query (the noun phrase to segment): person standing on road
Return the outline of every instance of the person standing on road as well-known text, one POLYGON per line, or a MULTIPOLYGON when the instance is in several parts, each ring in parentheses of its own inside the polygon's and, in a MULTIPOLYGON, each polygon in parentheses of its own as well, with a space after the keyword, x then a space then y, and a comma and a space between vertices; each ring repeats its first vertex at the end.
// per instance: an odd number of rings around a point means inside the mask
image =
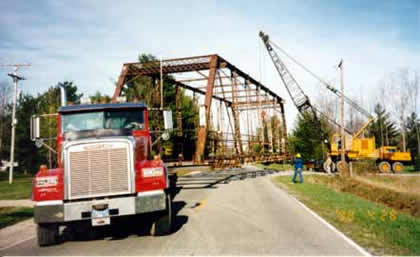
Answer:
POLYGON ((298 173, 299 174, 300 182, 301 183, 303 183, 303 173, 302 175, 303 169, 303 161, 299 152, 298 154, 297 152, 296 157, 293 161, 294 169, 294 174, 292 180, 293 183, 296 183, 296 179, 298 173))

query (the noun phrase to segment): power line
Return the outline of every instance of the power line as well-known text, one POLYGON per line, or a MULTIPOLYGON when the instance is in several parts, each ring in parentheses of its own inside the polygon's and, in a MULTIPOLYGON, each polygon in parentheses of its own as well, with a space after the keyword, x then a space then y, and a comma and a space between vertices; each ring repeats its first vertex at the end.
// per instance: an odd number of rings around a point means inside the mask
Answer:
POLYGON ((341 91, 332 86, 320 77, 318 76, 303 64, 301 63, 290 55, 283 49, 279 46, 275 44, 276 43, 270 40, 269 40, 271 45, 272 45, 284 54, 284 55, 295 63, 315 78, 327 87, 327 89, 328 89, 339 97, 344 97, 344 100, 351 106, 364 115, 368 118, 372 118, 372 116, 370 113, 360 106, 358 104, 348 97, 343 94, 345 93, 341 91))

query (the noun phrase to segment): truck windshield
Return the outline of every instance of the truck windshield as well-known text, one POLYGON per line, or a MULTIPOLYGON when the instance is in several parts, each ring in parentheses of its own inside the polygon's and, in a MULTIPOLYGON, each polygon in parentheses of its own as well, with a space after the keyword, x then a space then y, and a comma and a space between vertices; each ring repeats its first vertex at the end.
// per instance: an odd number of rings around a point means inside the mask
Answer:
POLYGON ((74 131, 94 130, 103 129, 123 129, 140 130, 144 129, 144 118, 142 110, 112 110, 108 111, 86 112, 80 113, 76 113, 66 114, 62 115, 62 127, 64 133, 74 131))

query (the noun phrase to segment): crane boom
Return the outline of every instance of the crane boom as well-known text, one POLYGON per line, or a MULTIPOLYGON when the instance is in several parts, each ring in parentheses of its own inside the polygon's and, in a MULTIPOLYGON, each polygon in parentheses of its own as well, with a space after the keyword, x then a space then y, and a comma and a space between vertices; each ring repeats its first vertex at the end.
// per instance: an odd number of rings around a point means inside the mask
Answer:
POLYGON ((275 51, 271 46, 269 40, 269 36, 260 31, 259 35, 263 41, 266 48, 273 62, 275 67, 289 94, 294 104, 300 113, 301 113, 309 109, 315 114, 315 111, 307 95, 303 91, 294 78, 285 65, 281 60, 275 51))
POLYGON ((295 59, 286 52, 280 47, 273 42, 274 41, 269 40, 268 35, 266 35, 268 43, 270 46, 274 46, 276 48, 280 51, 295 63, 323 84, 326 88, 339 97, 343 96, 345 102, 362 114, 367 118, 372 118, 372 115, 365 109, 359 105, 354 101, 350 98, 345 95, 339 90, 334 87, 318 76, 301 63, 295 59))
MULTIPOLYGON (((331 123, 339 127, 341 126, 337 122, 326 115, 312 105, 308 96, 304 92, 288 69, 271 45, 271 41, 269 40, 269 36, 260 31, 259 35, 264 43, 267 50, 280 77, 284 84, 294 104, 300 113, 307 111, 311 111, 316 119, 318 115, 325 117, 331 123)), ((349 130, 345 129, 347 133, 351 134, 349 130)))

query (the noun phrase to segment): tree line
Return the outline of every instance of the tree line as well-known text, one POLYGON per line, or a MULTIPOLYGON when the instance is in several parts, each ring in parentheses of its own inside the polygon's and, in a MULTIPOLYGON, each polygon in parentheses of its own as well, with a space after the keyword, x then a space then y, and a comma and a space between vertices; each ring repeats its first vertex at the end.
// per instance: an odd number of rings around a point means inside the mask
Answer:
MULTIPOLYGON (((17 98, 16 113, 16 118, 17 122, 16 126, 15 149, 15 159, 18 163, 18 171, 27 172, 36 172, 41 164, 52 164, 56 162, 56 156, 44 148, 38 149, 30 138, 30 120, 32 115, 39 114, 45 114, 56 113, 60 103, 58 86, 64 86, 67 93, 67 99, 74 103, 79 103, 83 94, 78 92, 77 86, 73 82, 67 81, 56 83, 58 85, 49 87, 45 92, 32 95, 25 93, 19 94, 17 98)), ((12 103, 7 99, 11 99, 11 85, 5 82, 1 82, 0 87, 1 94, 0 99, 2 102, 0 105, 0 160, 9 160, 10 153, 11 133, 11 125, 12 103)), ((45 143, 55 145, 56 127, 56 119, 50 118, 42 122, 41 130, 41 134, 49 138, 45 143)))
MULTIPOLYGON (((419 80, 418 73, 409 73, 406 69, 386 75, 379 83, 374 94, 368 102, 373 105, 373 115, 375 119, 366 129, 365 136, 374 136, 377 148, 384 145, 398 146, 399 150, 410 150, 413 160, 420 159, 420 120, 418 116, 419 80)), ((44 92, 33 95, 22 93, 18 95, 16 116, 17 120, 15 158, 19 163, 18 171, 35 173, 41 164, 47 164, 53 168, 56 161, 56 156, 45 148, 38 149, 30 139, 30 128, 29 124, 31 116, 35 114, 47 114, 56 113, 60 105, 59 92, 58 86, 64 86, 67 93, 67 101, 78 104, 84 96, 73 81, 63 81, 51 86, 44 92)), ((195 147, 195 129, 198 123, 198 103, 180 88, 180 107, 176 103, 176 89, 172 84, 165 80, 163 82, 165 107, 172 109, 175 114, 178 109, 182 114, 181 121, 184 134, 173 133, 173 139, 164 143, 163 147, 169 147, 174 150, 170 155, 175 158, 183 151, 185 159, 191 158, 195 147), (183 149, 177 146, 182 141, 183 149)), ((289 149, 291 153, 301 153, 305 159, 321 159, 328 150, 321 142, 319 133, 314 127, 313 118, 310 113, 298 114, 293 129, 288 133, 289 149)), ((0 83, 0 160, 8 160, 10 153, 11 96, 12 92, 10 84, 4 81, 0 83)), ((141 76, 129 82, 128 86, 124 88, 122 93, 129 102, 143 101, 150 107, 158 107, 152 79, 145 76, 141 76)), ((45 142, 55 147, 56 122, 54 118, 42 119, 41 135, 50 139, 45 142)), ((364 122, 362 117, 351 109, 347 109, 346 128, 355 132, 364 122)), ((317 102, 319 108, 331 117, 337 117, 327 96, 317 102)), ((89 97, 92 103, 108 103, 112 100, 109 96, 98 91, 93 95, 89 97)), ((321 117, 321 125, 324 131, 330 136, 338 129, 321 117)), ((160 119, 151 114, 150 119, 151 131, 161 126, 160 119)), ((153 55, 142 54, 137 58, 141 62, 158 61, 153 55)), ((253 152, 268 151, 264 143, 263 149, 258 145, 253 146, 253 152)), ((268 143, 268 136, 266 124, 264 124, 263 133, 263 141, 268 143)), ((177 127, 178 119, 174 118, 174 126, 177 127)), ((276 120, 270 120, 274 129, 276 120)), ((359 99, 359 103, 363 106, 363 99, 359 99)))
MULTIPOLYGON (((56 113, 61 104, 60 97, 59 87, 64 86, 67 96, 67 101, 75 104, 79 104, 83 98, 86 98, 77 86, 75 82, 71 81, 58 82, 56 85, 50 87, 44 92, 33 95, 25 93, 19 93, 17 100, 16 115, 17 123, 16 127, 15 150, 15 160, 19 163, 18 171, 30 173, 35 173, 41 164, 46 164, 50 167, 55 167, 56 163, 56 155, 44 147, 38 149, 30 138, 30 120, 32 115, 52 114, 56 113)), ((179 109, 182 113, 182 127, 187 132, 175 137, 175 142, 183 142, 184 154, 186 158, 190 158, 195 148, 195 133, 191 133, 197 123, 198 117, 198 106, 190 96, 186 95, 184 91, 180 91, 180 104, 179 109)), ((11 85, 5 81, 0 83, 0 160, 9 160, 11 137, 12 89, 11 85)), ((122 93, 126 98, 128 102, 136 102, 141 101, 145 103, 150 107, 155 107, 152 81, 150 77, 140 76, 134 80, 130 81, 128 87, 125 87, 122 93)), ((41 117, 41 124, 40 133, 42 138, 46 138, 45 143, 55 148, 56 127, 57 125, 55 116, 41 117)), ((165 80, 163 81, 164 92, 164 97, 165 107, 170 109, 175 113, 177 108, 176 104, 175 87, 165 80)), ((93 95, 89 97, 91 103, 107 103, 111 102, 111 96, 98 91, 93 95)), ((154 117, 155 114, 151 113, 150 121, 151 131, 155 130, 161 125, 158 117, 154 117)), ((153 55, 146 54, 142 54, 138 56, 139 62, 158 61, 153 55)), ((181 150, 174 146, 174 141, 170 140, 164 144, 170 144, 174 151, 170 155, 177 156, 181 150)), ((174 119, 174 126, 177 127, 177 119, 174 119)))

